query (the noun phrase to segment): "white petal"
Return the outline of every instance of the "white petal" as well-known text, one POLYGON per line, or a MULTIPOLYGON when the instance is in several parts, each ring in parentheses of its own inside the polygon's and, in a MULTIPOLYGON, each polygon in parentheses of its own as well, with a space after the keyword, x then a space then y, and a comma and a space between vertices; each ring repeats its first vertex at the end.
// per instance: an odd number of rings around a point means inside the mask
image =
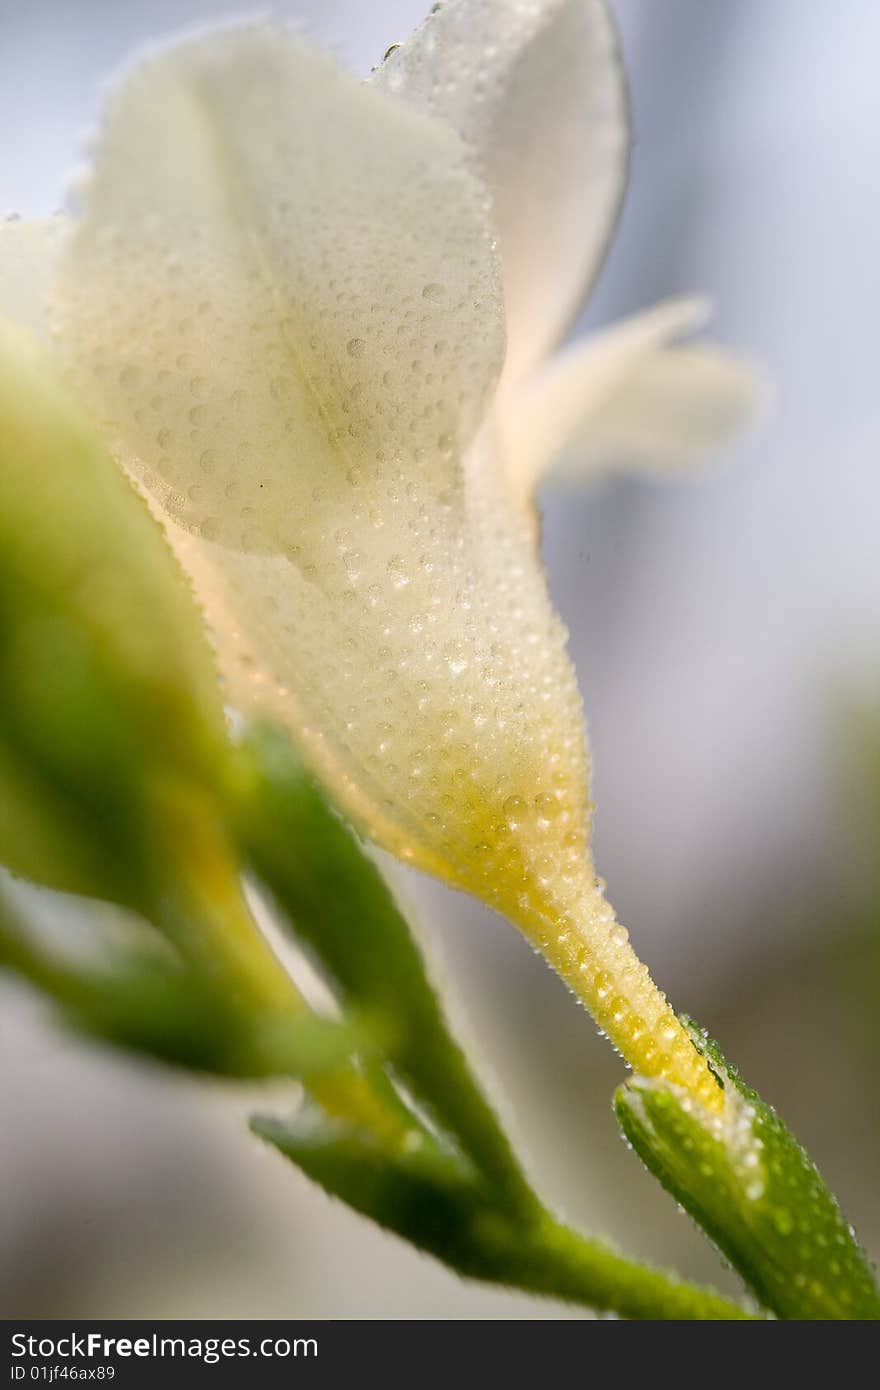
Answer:
POLYGON ((659 349, 645 359, 591 419, 584 419, 582 431, 575 432, 553 467, 554 475, 580 478, 599 469, 621 467, 663 472, 689 468, 729 443, 739 432, 755 407, 756 379, 752 369, 741 360, 711 344, 699 344, 659 349))
POLYGON ((491 188, 503 273, 509 345, 504 384, 515 382, 559 341, 596 275, 617 216, 626 181, 629 139, 626 92, 613 24, 601 0, 448 0, 375 72, 373 81, 422 109, 449 121, 474 151, 477 166, 491 188))
POLYGON ((672 339, 703 324, 709 309, 703 301, 686 299, 667 302, 574 345, 557 356, 506 411, 503 422, 505 455, 512 491, 519 506, 527 507, 537 485, 549 474, 583 481, 602 471, 617 468, 672 470, 693 464, 731 440, 753 409, 757 392, 757 375, 745 362, 707 343, 673 345, 672 339))
POLYGON ((0 314, 26 328, 44 340, 49 339, 45 309, 46 294, 54 274, 61 239, 68 225, 68 219, 62 215, 50 218, 30 220, 15 218, 0 223, 0 314))
POLYGON ((482 187, 465 168, 462 146, 452 131, 351 80, 283 31, 223 32, 166 54, 136 72, 112 102, 81 227, 72 241, 58 293, 60 328, 71 367, 132 470, 164 507, 170 533, 208 614, 235 701, 248 712, 269 710, 283 717, 340 802, 373 839, 513 910, 523 892, 522 852, 512 841, 503 806, 544 857, 574 857, 586 882, 586 774, 579 696, 528 535, 509 510, 485 446, 465 451, 501 361, 501 314, 482 187))
POLYGON ((67 340, 107 419, 117 422, 125 449, 165 492, 167 507, 184 525, 236 547, 261 526, 268 534, 256 547, 282 549, 317 487, 351 499, 345 459, 377 472, 379 451, 429 475, 438 489, 479 423, 503 353, 501 315, 481 190, 463 168, 460 147, 451 134, 342 75, 285 30, 225 30, 142 63, 112 101, 84 217, 73 239, 61 311, 71 327, 67 340), (248 486, 253 493, 244 511, 235 505, 235 488, 248 486))

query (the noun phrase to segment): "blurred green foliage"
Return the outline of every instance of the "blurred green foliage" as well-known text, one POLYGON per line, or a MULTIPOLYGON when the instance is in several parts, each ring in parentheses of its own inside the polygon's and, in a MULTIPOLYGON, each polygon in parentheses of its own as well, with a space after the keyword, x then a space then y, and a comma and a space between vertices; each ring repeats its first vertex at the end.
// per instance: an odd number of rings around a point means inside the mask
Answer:
POLYGON ((44 356, 22 335, 0 323, 0 860, 34 882, 142 907, 164 892, 168 796, 191 784, 212 789, 223 772, 226 743, 222 708, 211 654, 188 588, 157 526, 97 436, 55 380, 44 356))

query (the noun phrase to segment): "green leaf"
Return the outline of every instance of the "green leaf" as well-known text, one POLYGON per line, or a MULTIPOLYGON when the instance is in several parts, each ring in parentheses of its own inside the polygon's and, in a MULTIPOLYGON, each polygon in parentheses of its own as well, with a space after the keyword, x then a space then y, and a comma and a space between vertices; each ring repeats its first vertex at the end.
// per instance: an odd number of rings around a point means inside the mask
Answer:
POLYGON ((164 941, 147 932, 133 944, 101 942, 99 952, 64 953, 37 939, 20 912, 12 912, 0 892, 0 967, 20 976, 52 1001, 66 1025, 77 1032, 187 1069, 231 1077, 295 1077, 307 1080, 346 1065, 354 1054, 368 1055, 377 1045, 366 1025, 308 1015, 288 1019, 247 1011, 208 979, 190 969, 164 941))
POLYGON ((453 1152, 444 1153, 430 1141, 418 1148, 421 1137, 414 1131, 412 1152, 391 1151, 369 1134, 354 1127, 326 1120, 315 1109, 308 1109, 290 1122, 256 1116, 250 1124, 255 1133, 282 1151, 326 1191, 423 1250, 432 1253, 461 1272, 476 1275, 484 1273, 473 1237, 474 1225, 495 1211, 491 1196, 481 1190, 469 1165, 453 1152))
POLYGON ((442 1127, 454 1134, 477 1166, 511 1201, 530 1209, 537 1203, 517 1164, 508 1141, 477 1084, 462 1051, 449 1032, 421 954, 383 876, 304 771, 284 734, 265 725, 249 731, 244 741, 237 798, 239 835, 246 856, 286 913, 298 934, 311 946, 341 990, 347 1006, 387 1020, 393 1067, 422 1103, 426 1103, 442 1127))
POLYGON ((193 600, 158 527, 94 431, 54 378, 51 364, 25 335, 0 321, 0 803, 0 860, 25 877, 46 885, 136 904, 155 891, 155 875, 161 876, 164 804, 183 787, 213 788, 228 751, 224 720, 213 664, 193 600))
POLYGON ((647 1167, 696 1221, 737 1270, 764 1306, 781 1318, 807 1320, 880 1318, 880 1293, 870 1263, 816 1167, 775 1112, 739 1076, 704 1033, 691 1025, 692 1035, 725 1089, 725 1107, 722 1117, 711 1116, 678 1088, 664 1082, 634 1077, 617 1090, 614 1107, 624 1134, 647 1167))
POLYGON ((95 827, 84 813, 78 814, 74 798, 65 796, 36 770, 27 757, 23 757, 3 739, 9 734, 0 717, 0 862, 21 877, 68 892, 126 902, 134 896, 129 873, 108 850, 107 844, 95 832, 95 827))
POLYGON ((500 1206, 497 1194, 466 1161, 424 1140, 407 1152, 390 1153, 371 1136, 350 1126, 329 1122, 312 1110, 289 1122, 257 1116, 251 1121, 254 1132, 284 1153, 327 1192, 465 1276, 639 1318, 705 1319, 743 1319, 750 1315, 721 1296, 625 1258, 603 1243, 576 1234, 540 1208, 529 1215, 500 1206))

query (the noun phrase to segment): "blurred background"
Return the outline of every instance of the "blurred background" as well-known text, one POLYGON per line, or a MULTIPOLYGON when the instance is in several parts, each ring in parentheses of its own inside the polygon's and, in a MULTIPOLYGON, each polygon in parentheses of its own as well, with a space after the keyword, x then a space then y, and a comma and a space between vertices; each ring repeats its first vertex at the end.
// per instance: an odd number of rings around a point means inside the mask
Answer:
MULTIPOLYGON (((880 10, 856 0, 713 0, 614 0, 631 78, 635 139, 631 184, 619 234, 578 332, 677 292, 708 292, 718 305, 713 334, 761 362, 776 384, 773 413, 714 469, 676 485, 620 480, 585 495, 545 498, 545 542, 552 592, 568 623, 587 706, 596 765, 597 859, 619 913, 661 985, 715 1034, 752 1084, 780 1109, 823 1169, 869 1248, 880 1252, 878 1063, 880 1059, 880 539, 878 270, 880 97, 875 76, 880 10)), ((48 1023, 46 1010, 17 987, 0 981, 0 1315, 70 1317, 577 1317, 560 1306, 467 1285, 325 1198, 244 1130, 254 1093, 184 1079, 74 1041, 48 1023)), ((462 897, 412 879, 430 954, 456 1021, 472 1043, 544 1194, 572 1220, 688 1275, 733 1287, 709 1247, 620 1144, 609 1107, 621 1066, 558 982, 511 929, 462 897)), ((136 44, 192 23, 267 7, 213 0, 0 0, 0 213, 45 214, 57 207, 105 79, 136 44)), ((421 18, 428 0, 294 0, 276 7, 364 73, 421 18)))

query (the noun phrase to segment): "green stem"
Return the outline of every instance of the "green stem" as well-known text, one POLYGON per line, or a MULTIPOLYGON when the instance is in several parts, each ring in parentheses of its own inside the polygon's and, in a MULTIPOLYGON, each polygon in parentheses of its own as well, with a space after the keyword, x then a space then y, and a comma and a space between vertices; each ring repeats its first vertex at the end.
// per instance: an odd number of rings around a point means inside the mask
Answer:
MULTIPOLYGON (((623 1317, 688 1320, 741 1319, 750 1317, 742 1308, 711 1290, 702 1289, 620 1255, 602 1243, 576 1233, 547 1216, 533 1226, 500 1226, 500 1238, 489 1237, 489 1259, 502 1255, 502 1266, 492 1281, 618 1313, 623 1317)), ((271 1007, 286 1006, 289 1011, 300 1013, 306 1006, 289 975, 271 951, 242 898, 236 879, 202 900, 201 922, 218 948, 222 939, 227 956, 225 967, 244 981, 256 999, 271 1007)), ((367 1127, 383 1145, 403 1150, 419 1124, 391 1092, 377 1091, 374 1079, 348 1067, 313 1079, 308 1087, 327 1113, 367 1127)))
POLYGON ((679 1280, 676 1276, 621 1255, 601 1241, 579 1234, 547 1214, 530 1235, 511 1238, 502 1232, 496 1244, 503 1268, 495 1282, 511 1284, 525 1291, 542 1294, 581 1304, 598 1311, 608 1311, 630 1319, 667 1320, 755 1320, 759 1317, 713 1290, 679 1280))

